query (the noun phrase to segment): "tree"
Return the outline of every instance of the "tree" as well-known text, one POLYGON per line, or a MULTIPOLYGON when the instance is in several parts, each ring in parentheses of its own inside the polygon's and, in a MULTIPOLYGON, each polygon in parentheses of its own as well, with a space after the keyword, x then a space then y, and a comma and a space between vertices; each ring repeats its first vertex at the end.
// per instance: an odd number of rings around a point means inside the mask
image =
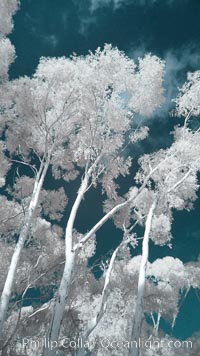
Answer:
MULTIPOLYGON (((10 161, 27 167, 33 173, 32 188, 30 192, 30 198, 27 205, 24 210, 24 218, 9 268, 8 273, 1 296, 0 309, 0 335, 2 335, 4 323, 17 267, 24 244, 27 239, 31 225, 38 203, 41 191, 49 166, 55 162, 54 169, 57 172, 56 154, 66 145, 70 134, 74 129, 76 122, 76 91, 74 75, 75 75, 73 61, 63 59, 57 60, 47 60, 42 59, 34 76, 32 79, 25 77, 6 83, 2 86, 1 109, 1 116, 3 128, 6 139, 6 147, 9 153, 10 161), (5 96, 5 87, 7 90, 5 96)), ((71 164, 70 159, 65 158, 65 170, 70 164, 71 174, 71 178, 76 177, 73 172, 73 164, 71 164)))
MULTIPOLYGON (((199 135, 198 131, 192 131, 185 127, 176 128, 175 133, 175 142, 169 149, 156 152, 150 155, 146 155, 140 159, 141 168, 136 175, 137 181, 143 183, 149 175, 149 171, 157 169, 151 176, 149 180, 148 189, 146 187, 136 198, 131 204, 131 208, 133 211, 136 219, 139 217, 141 224, 147 214, 147 220, 143 243, 143 251, 139 274, 137 304, 135 310, 134 325, 131 340, 136 340, 137 344, 141 333, 141 328, 143 317, 143 301, 148 259, 148 248, 149 240, 151 233, 154 243, 162 245, 171 241, 171 223, 172 215, 171 210, 175 208, 180 210, 184 209, 191 210, 193 202, 197 197, 196 192, 198 188, 197 179, 197 174, 199 170, 199 135)), ((121 213, 121 226, 130 221, 131 213, 126 212, 126 216, 121 213)), ((139 348, 131 349, 129 354, 139 354, 139 348)), ((119 227, 120 216, 114 219, 119 227)))
POLYGON ((8 79, 8 71, 10 64, 14 61, 15 55, 15 50, 9 39, 0 37, 0 85, 8 79))
MULTIPOLYGON (((8 80, 8 71, 9 67, 15 58, 15 50, 9 39, 4 36, 8 35, 11 32, 13 27, 12 18, 17 9, 18 4, 16 0, 12 0, 6 1, 7 0, 2 0, 0 4, 0 86, 6 81, 8 80)), ((5 184, 5 177, 7 172, 9 168, 9 164, 4 153, 5 149, 5 144, 0 140, 0 158, 1 162, 0 181, 0 187, 5 184)), ((1 135, 1 129, 0 132, 1 135)))
POLYGON ((200 110, 199 102, 200 80, 200 71, 196 71, 192 73, 189 72, 187 76, 187 80, 181 88, 179 88, 179 94, 175 100, 173 101, 176 103, 176 107, 175 114, 178 116, 187 117, 186 124, 192 115, 193 116, 199 116, 200 110))
MULTIPOLYGON (((8 68, 14 57, 13 49, 6 38, 2 37, 0 47, 5 55, 0 63, 1 93, 0 100, 1 130, 2 134, 0 183, 5 190, 0 199, 1 249, 5 252, 1 262, 1 285, 6 280, 1 298, 0 311, 0 333, 5 323, 4 335, 8 333, 14 321, 15 326, 3 346, 3 350, 7 349, 12 338, 23 335, 23 326, 32 328, 39 315, 40 322, 36 335, 44 336, 49 321, 48 338, 50 343, 57 343, 59 335, 63 336, 62 324, 70 335, 81 336, 86 343, 93 337, 97 340, 105 336, 105 330, 114 336, 113 320, 118 321, 118 334, 138 340, 141 335, 146 335, 153 330, 147 323, 142 327, 145 312, 150 315, 154 325, 153 329, 158 336, 160 317, 172 317, 172 325, 177 315, 180 288, 198 287, 198 281, 191 266, 185 268, 181 262, 167 258, 163 261, 157 260, 152 265, 148 263, 149 238, 156 244, 163 245, 171 241, 172 210, 191 209, 198 187, 197 173, 199 169, 199 128, 189 120, 191 116, 199 114, 198 107, 199 73, 190 75, 176 102, 176 114, 186 116, 184 127, 176 127, 174 133, 174 142, 170 148, 140 157, 138 171, 133 187, 122 197, 118 177, 128 175, 133 166, 131 157, 127 157, 126 150, 128 145, 135 149, 134 144, 148 136, 148 127, 138 124, 136 115, 150 116, 163 100, 163 79, 164 63, 155 56, 147 55, 136 64, 117 49, 109 45, 84 57, 41 59, 33 78, 23 77, 8 83, 8 68), (115 249, 100 281, 96 283, 86 265, 86 261, 95 252, 95 234, 110 217, 114 220, 115 224, 124 234, 122 243, 115 249), (101 185, 105 215, 83 236, 74 229, 80 205, 88 190, 101 185), (23 301, 28 290, 34 286, 38 287, 49 283, 55 292, 60 274, 62 274, 61 282, 54 298, 37 310, 24 310, 23 301), (63 264, 64 241, 60 239, 62 232, 58 225, 68 200, 61 185, 81 175, 80 186, 65 225, 65 260, 63 264), (134 248, 137 242, 134 229, 139 223, 144 229, 143 249, 142 258, 131 258, 129 249, 134 248), (17 311, 10 308, 7 320, 9 298, 16 292, 21 294, 21 304, 17 306, 17 311), (59 190, 45 189, 46 174, 59 181, 59 190), (8 178, 15 166, 17 176, 11 185, 8 178), (166 276, 165 265, 167 261, 174 273, 166 276), (181 270, 180 281, 176 277, 177 269, 181 270), (171 301, 171 307, 166 299, 166 294, 171 301), (51 245, 57 246, 52 253, 51 245), (161 288, 167 285, 166 293, 161 288), (176 293, 172 295, 173 287, 176 293), (90 314, 86 315, 89 308, 90 314)), ((91 352, 101 355, 105 350, 95 345, 91 352)), ((57 349, 46 348, 43 355, 54 355, 57 349)), ((15 12, 14 0, 9 9, 10 14, 15 12)), ((9 3, 1 2, 4 13, 9 3)), ((81 347, 76 354, 83 355, 85 350, 81 347)), ((112 353, 112 347, 108 347, 107 354, 112 353)), ((12 28, 8 21, 4 28, 12 28)), ((74 351, 69 347, 67 351, 70 355, 74 351)), ((64 346, 59 349, 65 354, 64 346)), ((3 36, 9 32, 4 29, 3 36)))
MULTIPOLYGON (((149 189, 143 192, 144 196, 142 202, 140 196, 136 202, 136 208, 141 216, 147 216, 145 232, 143 241, 142 256, 138 285, 137 307, 135 313, 133 330, 131 339, 138 341, 141 331, 143 312, 143 303, 146 274, 148 258, 149 240, 151 234, 154 242, 162 245, 170 241, 171 219, 172 215, 171 210, 176 209, 180 210, 185 209, 190 210, 194 201, 197 197, 196 192, 198 189, 198 183, 197 174, 200 169, 200 162, 199 158, 200 150, 199 140, 200 140, 199 132, 190 130, 185 125, 175 129, 175 140, 171 147, 165 151, 164 150, 142 157, 140 161, 142 169, 137 175, 137 179, 143 181, 151 169, 159 165, 156 174, 152 175, 150 181, 149 189), (149 212, 147 209, 150 204, 149 212)), ((130 355, 139 356, 139 348, 130 350, 130 355)))
POLYGON ((9 39, 5 37, 7 35, 12 31, 13 27, 12 17, 15 13, 17 10, 19 3, 17 0, 2 0, 0 4, 0 84, 6 80, 8 79, 8 71, 10 64, 14 61, 15 55, 15 50, 9 39))
MULTIPOLYGON (((82 69, 79 74, 79 87, 81 94, 79 98, 79 112, 80 122, 77 126, 77 130, 71 141, 70 150, 73 154, 76 164, 83 168, 85 172, 68 220, 66 225, 65 238, 65 246, 66 260, 63 274, 56 298, 55 306, 51 320, 48 335, 50 342, 56 342, 59 336, 60 328, 67 297, 69 292, 74 265, 76 248, 73 239, 73 228, 78 209, 85 194, 91 185, 96 185, 100 179, 105 193, 115 199, 117 187, 115 181, 119 175, 127 175, 131 164, 130 158, 124 159, 122 153, 126 143, 125 139, 131 129, 131 119, 135 113, 149 116, 163 101, 163 91, 162 86, 164 65, 157 57, 148 55, 144 59, 140 59, 138 67, 121 52, 106 45, 102 52, 100 49, 84 58, 77 59, 77 66, 82 69)), ((93 229, 85 237, 85 241, 93 235, 93 229)), ((55 350, 51 350, 51 355, 55 354, 55 350)), ((105 221, 111 216, 107 215, 105 221)), ((79 247, 84 242, 80 241, 79 247)), ((99 227, 103 224, 101 220, 99 227)))
MULTIPOLYGON (((49 165, 52 164, 52 171, 55 178, 62 176, 67 180, 76 178, 78 172, 74 167, 74 163, 82 168, 86 164, 86 173, 83 190, 87 189, 89 177, 95 182, 95 174, 99 176, 107 168, 103 185, 109 190, 109 184, 113 184, 113 180, 120 174, 127 174, 131 159, 127 159, 125 166, 123 168, 123 157, 120 161, 116 156, 117 152, 123 144, 123 135, 130 125, 131 110, 135 109, 147 114, 156 107, 154 92, 162 83, 162 76, 163 64, 155 57, 147 56, 144 60, 140 60, 138 73, 136 73, 134 63, 117 50, 107 46, 102 53, 98 48, 96 55, 91 54, 85 58, 58 59, 42 59, 33 78, 21 78, 3 85, 1 89, 1 114, 2 128, 6 137, 6 147, 13 162, 22 164, 33 171, 35 178, 29 204, 25 210, 24 222, 18 239, 2 294, 0 307, 1 323, 1 334, 2 331, 14 278, 22 249, 27 238, 31 223, 37 207, 42 187, 49 165), (140 90, 148 84, 148 79, 143 73, 152 62, 154 67, 149 84, 150 90, 148 94, 149 104, 144 109, 140 102, 140 95, 134 97, 134 103, 132 98, 140 84, 140 90), (91 80, 92 61, 100 64, 96 71, 99 76, 99 84, 103 83, 96 92, 97 84, 91 80), (107 152, 111 136, 113 140, 111 154, 112 158, 111 163, 113 177, 108 174, 107 152), (94 116, 93 127, 88 119, 88 109, 94 116), (124 124, 119 126, 118 121, 119 115, 124 116, 124 124), (122 81, 125 73, 130 74, 126 82, 122 81), (87 95, 83 96, 84 90, 88 86, 87 95), (90 95, 93 95, 93 102, 90 103, 90 95), (107 123, 104 123, 104 115, 107 116, 107 123), (102 136, 105 142, 102 148, 102 136), (118 72, 119 63, 122 70, 118 72), (5 94, 5 88, 9 95, 5 94), (81 134, 85 131, 85 137, 81 134), (140 80, 143 74, 144 79, 140 80)), ((157 105, 162 101, 162 89, 160 94, 157 98, 157 105)))
MULTIPOLYGON (((12 21, 12 17, 17 10, 18 2, 15 0, 11 0, 7 1, 3 0, 0 4, 0 90, 1 92, 1 87, 8 79, 8 71, 10 64, 14 61, 15 55, 15 50, 9 39, 4 36, 8 34, 12 31, 13 24, 12 21)), ((0 187, 4 186, 5 182, 5 177, 10 167, 10 165, 4 153, 6 147, 4 143, 1 139, 0 144, 0 158, 1 162, 0 181, 0 187)), ((0 130, 0 134, 2 134, 2 127, 0 130)))
POLYGON ((12 19, 13 16, 17 10, 19 5, 19 1, 17 0, 2 0, 0 6, 0 33, 3 35, 7 35, 11 32, 13 28, 13 24, 12 19))

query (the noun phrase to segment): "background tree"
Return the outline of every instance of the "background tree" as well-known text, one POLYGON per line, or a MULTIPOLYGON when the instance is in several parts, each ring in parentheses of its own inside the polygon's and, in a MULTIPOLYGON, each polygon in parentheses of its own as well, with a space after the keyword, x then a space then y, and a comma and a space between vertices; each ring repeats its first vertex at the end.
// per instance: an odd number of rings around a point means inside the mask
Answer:
MULTIPOLYGON (((148 259, 149 241, 150 235, 156 244, 164 244, 170 241, 171 237, 170 232, 171 229, 172 209, 176 209, 180 210, 185 209, 189 210, 193 207, 193 202, 197 197, 196 193, 198 189, 198 181, 197 174, 200 168, 199 161, 200 146, 199 145, 199 135, 198 131, 192 131, 185 128, 175 128, 175 140, 172 146, 166 152, 163 150, 154 154, 148 155, 141 158, 142 171, 138 171, 137 178, 144 180, 147 175, 149 175, 149 171, 157 165, 158 169, 151 177, 149 184, 149 188, 143 191, 143 201, 140 195, 136 201, 136 206, 137 212, 141 217, 147 215, 146 225, 142 250, 142 256, 138 286, 137 308, 135 312, 134 323, 131 340, 135 340, 138 342, 140 336, 143 316, 143 305, 145 282, 145 277, 148 259), (138 204, 140 200, 142 212, 138 204), (164 161, 162 165, 160 159, 164 161)), ((139 348, 130 350, 130 355, 139 355, 139 348)))
POLYGON ((9 39, 4 36, 6 36, 12 31, 13 27, 13 23, 12 18, 15 13, 17 10, 19 4, 19 0, 2 0, 0 4, 0 85, 1 83, 8 79, 8 71, 10 64, 14 61, 15 55, 15 50, 9 39))
MULTIPOLYGON (((141 332, 141 326, 143 318, 143 306, 144 290, 148 257, 148 242, 151 235, 150 232, 152 229, 152 238, 155 243, 163 245, 171 240, 171 233, 170 235, 172 215, 171 210, 175 208, 180 210, 184 209, 191 210, 193 202, 197 197, 196 192, 198 188, 197 179, 197 175, 199 168, 199 136, 198 131, 192 131, 185 128, 176 128, 175 133, 175 143, 166 151, 162 150, 153 154, 142 157, 140 161, 143 168, 136 174, 137 181, 144 182, 150 171, 158 168, 149 180, 149 188, 144 189, 132 203, 131 209, 135 216, 135 220, 139 218, 140 223, 144 222, 144 217, 148 214, 145 236, 143 243, 143 255, 140 270, 140 277, 138 287, 137 305, 135 309, 135 314, 137 317, 134 321, 133 333, 131 339, 138 342, 141 332), (151 203, 158 200, 157 204, 151 203), (153 210, 156 213, 153 215, 153 210)), ((128 222, 130 225, 130 219, 131 213, 125 214, 121 212, 113 219, 119 228, 121 222, 121 227, 128 222)), ((139 353, 139 349, 129 351, 139 353)))

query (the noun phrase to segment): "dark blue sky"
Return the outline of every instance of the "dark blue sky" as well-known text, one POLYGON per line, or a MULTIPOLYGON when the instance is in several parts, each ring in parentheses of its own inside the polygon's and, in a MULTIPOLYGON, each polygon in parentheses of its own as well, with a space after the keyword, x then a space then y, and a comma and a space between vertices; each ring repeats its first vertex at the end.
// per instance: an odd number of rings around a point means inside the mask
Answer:
POLYGON ((33 73, 41 56, 68 56, 74 52, 78 54, 85 54, 90 50, 94 50, 105 43, 112 43, 132 57, 143 56, 147 51, 156 54, 166 61, 166 80, 165 85, 167 89, 166 95, 167 99, 163 109, 162 115, 166 115, 169 108, 169 100, 177 94, 175 88, 185 80, 187 70, 197 70, 200 62, 200 0, 56 0, 21 0, 21 8, 15 16, 15 27, 11 38, 16 47, 17 58, 10 72, 12 78, 21 75, 29 75, 33 73), (119 3, 118 8, 113 3, 119 3))
MULTIPOLYGON (((17 59, 10 71, 11 78, 17 77, 21 75, 31 75, 34 71, 41 56, 68 56, 74 52, 78 54, 85 54, 90 50, 94 50, 105 43, 112 43, 132 57, 136 58, 150 52, 157 55, 166 60, 166 75, 165 79, 166 95, 166 101, 163 107, 156 115, 159 125, 155 125, 155 117, 152 125, 151 136, 146 146, 155 148, 154 133, 157 141, 156 147, 165 143, 168 132, 171 126, 168 111, 171 107, 170 101, 176 94, 176 87, 185 81, 187 71, 200 69, 200 0, 118 0, 119 6, 115 6, 116 0, 21 0, 21 8, 15 16, 15 25, 14 30, 10 37, 16 48, 17 59)), ((169 254, 180 258, 185 262, 198 259, 200 245, 199 241, 200 229, 200 203, 197 203, 197 209, 190 213, 178 213, 173 227, 173 250, 160 248, 151 248, 151 259, 169 254)), ((188 318, 184 319, 181 314, 181 319, 176 320, 179 327, 177 335, 186 337, 191 335, 192 331, 200 328, 199 322, 200 316, 192 306, 195 298, 194 293, 189 296, 187 303, 188 318)), ((81 208, 81 217, 77 221, 77 226, 84 231, 84 224, 94 224, 102 211, 98 211, 87 223, 87 200, 81 208)), ((102 254, 113 245, 113 240, 110 238, 106 245, 104 241, 98 243, 102 254)), ((117 235, 110 223, 102 229, 102 234, 117 235)), ((94 192, 88 196, 90 202, 99 192, 94 192)))
POLYGON ((182 52, 189 49, 193 49, 195 56, 199 54, 200 22, 200 1, 198 0, 129 0, 121 0, 120 5, 117 9, 112 5, 113 1, 103 0, 21 0, 21 9, 17 14, 15 18, 15 29, 11 37, 16 46, 18 58, 14 66, 16 73, 25 74, 31 73, 38 62, 40 56, 53 56, 68 55, 74 52, 81 54, 87 53, 89 49, 94 50, 97 46, 101 46, 106 42, 117 46, 128 53, 132 53, 136 48, 138 52, 150 51, 165 58, 167 51, 178 51, 180 56, 182 52), (91 12, 91 2, 99 4, 99 8, 91 12), (145 2, 153 5, 138 5, 145 2))

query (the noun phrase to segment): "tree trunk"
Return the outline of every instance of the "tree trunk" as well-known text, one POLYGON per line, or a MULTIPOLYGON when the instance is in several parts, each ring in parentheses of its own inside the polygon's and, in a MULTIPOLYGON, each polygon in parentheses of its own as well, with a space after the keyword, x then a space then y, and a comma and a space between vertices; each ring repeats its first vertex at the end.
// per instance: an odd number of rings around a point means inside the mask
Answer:
POLYGON ((102 318, 105 312, 107 307, 108 291, 108 287, 110 283, 110 280, 113 267, 117 254, 118 251, 121 245, 121 243, 114 251, 111 258, 105 277, 105 280, 101 298, 100 306, 98 314, 91 320, 88 323, 85 328, 81 337, 83 347, 81 347, 77 350, 76 355, 77 356, 83 356, 87 353, 87 349, 83 346, 87 344, 90 335, 93 331, 98 325, 102 318))
POLYGON ((43 168, 41 174, 38 173, 35 183, 30 204, 29 205, 28 211, 25 216, 25 220, 23 225, 17 242, 14 250, 6 279, 3 290, 1 295, 0 304, 0 338, 2 337, 4 324, 5 321, 9 303, 9 301, 12 291, 14 280, 20 257, 25 242, 28 236, 28 234, 33 215, 38 203, 40 193, 49 164, 49 159, 45 164, 43 168))
POLYGON ((147 265, 149 252, 149 237, 151 226, 153 214, 154 210, 156 206, 156 201, 154 201, 149 211, 146 222, 145 226, 145 230, 142 248, 142 257, 140 267, 138 284, 137 299, 134 321, 131 338, 133 348, 132 346, 129 351, 129 356, 139 356, 140 352, 139 345, 139 339, 141 334, 141 330, 143 315, 143 303, 145 283, 147 265))
POLYGON ((44 348, 43 352, 43 356, 54 356, 57 354, 56 350, 58 346, 58 341, 62 319, 65 307, 67 297, 68 297, 71 281, 74 264, 75 255, 76 251, 83 247, 84 244, 94 235, 96 231, 100 229, 102 225, 118 211, 127 205, 137 197, 147 184, 151 176, 158 168, 160 164, 157 165, 149 174, 146 178, 142 185, 138 190, 134 197, 130 198, 124 202, 116 206, 108 213, 87 233, 85 237, 82 238, 80 242, 73 246, 72 236, 72 232, 77 212, 80 204, 87 189, 90 176, 94 167, 95 167, 101 158, 100 155, 95 162, 90 168, 87 173, 82 183, 78 193, 77 197, 73 206, 71 212, 67 225, 65 235, 65 265, 60 285, 57 294, 55 302, 47 335, 48 348, 44 348))
POLYGON ((59 288, 57 292, 55 304, 53 310, 48 332, 47 336, 48 342, 48 347, 43 349, 43 356, 52 356, 56 355, 56 350, 58 345, 58 341, 60 330, 62 320, 67 298, 69 293, 71 282, 72 275, 74 267, 75 255, 73 248, 73 231, 74 223, 77 213, 78 209, 86 191, 88 186, 89 176, 87 173, 84 179, 78 192, 78 194, 71 211, 69 219, 67 225, 65 235, 65 264, 63 273, 61 281, 59 288))

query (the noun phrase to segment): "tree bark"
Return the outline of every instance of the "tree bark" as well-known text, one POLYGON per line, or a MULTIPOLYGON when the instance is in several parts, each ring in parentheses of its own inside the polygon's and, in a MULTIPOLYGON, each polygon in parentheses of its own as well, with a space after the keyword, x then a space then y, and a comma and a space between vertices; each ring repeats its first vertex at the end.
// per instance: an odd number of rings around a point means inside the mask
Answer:
POLYGON ((65 265, 60 285, 57 294, 52 314, 50 323, 47 334, 48 348, 44 348, 43 352, 43 356, 54 356, 57 354, 58 340, 64 311, 67 297, 69 293, 74 265, 75 255, 78 250, 82 248, 85 243, 94 235, 96 231, 100 229, 103 224, 109 219, 118 211, 127 205, 135 199, 146 186, 151 176, 158 168, 160 165, 159 163, 149 174, 146 178, 141 186, 138 190, 134 197, 129 198, 125 202, 121 203, 116 206, 101 219, 81 240, 81 241, 73 246, 73 239, 72 232, 77 212, 81 202, 88 187, 88 183, 93 169, 97 164, 101 158, 100 155, 87 172, 79 190, 77 197, 73 206, 71 212, 67 225, 65 235, 65 265))
POLYGON ((67 298, 69 293, 74 266, 75 258, 75 252, 73 249, 73 231, 74 223, 77 213, 79 207, 86 191, 88 187, 89 178, 89 174, 86 174, 78 192, 77 197, 72 208, 68 222, 66 227, 65 236, 65 264, 63 273, 61 281, 59 288, 57 292, 55 303, 53 310, 48 332, 47 336, 48 342, 48 347, 44 348, 43 353, 44 356, 52 356, 56 355, 56 350, 58 345, 58 341, 60 330, 62 320, 67 298))
POLYGON ((43 167, 37 175, 32 195, 27 214, 26 213, 25 218, 20 234, 14 250, 6 279, 3 290, 1 295, 0 304, 0 338, 2 337, 3 331, 4 323, 6 319, 6 316, 8 309, 9 302, 12 291, 14 280, 20 257, 25 242, 28 236, 30 225, 32 221, 33 215, 37 206, 41 189, 43 185, 44 180, 49 164, 49 160, 47 160, 43 167))
POLYGON ((146 272, 149 253, 149 237, 151 226, 153 214, 154 211, 156 206, 156 201, 154 201, 149 211, 146 222, 145 227, 145 231, 143 240, 142 251, 142 259, 141 259, 139 275, 138 283, 137 300, 133 327, 131 337, 131 341, 134 341, 132 345, 138 347, 130 347, 129 354, 129 356, 139 356, 140 352, 140 350, 138 346, 139 344, 139 339, 141 334, 141 330, 143 315, 143 304, 145 284, 146 272))

